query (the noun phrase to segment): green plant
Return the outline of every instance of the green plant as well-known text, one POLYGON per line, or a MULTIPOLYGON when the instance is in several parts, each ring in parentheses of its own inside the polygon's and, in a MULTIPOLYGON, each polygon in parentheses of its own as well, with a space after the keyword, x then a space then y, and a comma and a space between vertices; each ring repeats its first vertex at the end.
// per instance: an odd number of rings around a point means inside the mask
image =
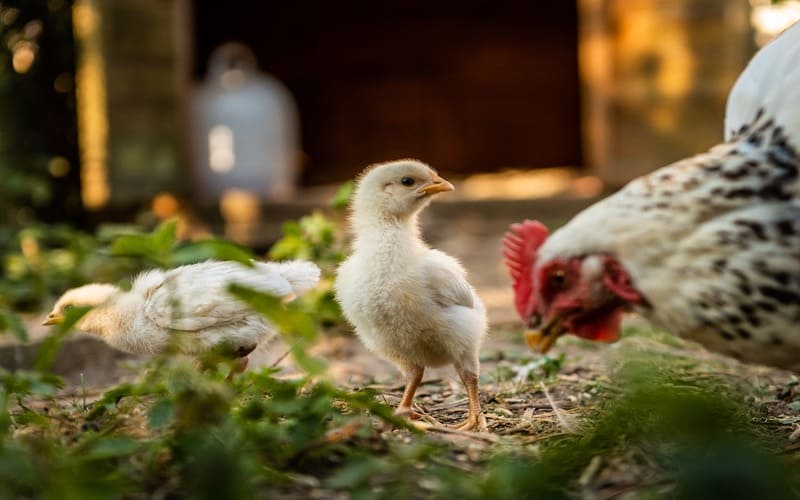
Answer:
POLYGON ((39 310, 49 307, 51 301, 66 289, 92 281, 116 282, 141 269, 141 265, 133 260, 115 258, 102 251, 103 244, 121 232, 131 232, 132 228, 102 228, 97 237, 64 225, 50 225, 36 224, 16 232, 2 254, 3 277, 0 281, 0 308, 12 308, 16 310, 39 310))
POLYGON ((320 285, 313 291, 302 298, 317 314, 323 325, 328 327, 342 325, 344 321, 338 304, 335 299, 333 285, 336 269, 345 257, 349 243, 343 227, 344 212, 353 194, 354 183, 350 181, 341 185, 330 201, 329 206, 332 213, 328 215, 318 210, 309 215, 302 217, 297 221, 288 221, 283 224, 283 237, 275 243, 269 252, 269 257, 275 260, 300 259, 311 260, 320 266, 322 273, 320 285))
MULTIPOLYGON (((393 416, 391 408, 376 401, 374 392, 341 390, 319 378, 326 364, 306 352, 317 336, 318 326, 315 314, 299 301, 285 305, 278 298, 234 285, 230 293, 249 304, 278 327, 304 375, 290 380, 277 379, 274 368, 226 380, 224 370, 201 370, 168 354, 157 357, 136 381, 114 387, 94 403, 59 406, 56 392, 62 382, 47 373, 61 342, 85 310, 70 310, 66 322, 55 329, 40 349, 34 372, 0 373, 0 431, 1 497, 52 496, 83 498, 102 498, 161 492, 194 496, 245 498, 254 487, 280 488, 294 483, 293 475, 327 467, 333 455, 349 454, 347 443, 377 435, 366 415, 374 415, 393 425, 406 425, 393 416), (138 421, 131 422, 131 414, 145 408, 138 421), (40 401, 57 410, 41 410, 40 401), (18 438, 24 429, 31 438, 18 438), (72 437, 64 440, 65 429, 72 437)), ((252 254, 226 241, 212 240, 189 243, 176 241, 174 223, 166 222, 150 233, 125 232, 115 236, 108 247, 107 256, 142 265, 172 266, 212 258, 234 259, 249 265, 252 254)), ((15 316, 3 315, 0 319, 16 330, 15 316)))
MULTIPOLYGON (((133 379, 114 385, 93 401, 83 388, 70 387, 50 371, 59 348, 84 310, 76 309, 43 342, 32 370, 12 372, 0 368, 0 498, 267 498, 348 497, 361 499, 410 498, 448 499, 612 497, 628 491, 642 498, 729 498, 733 497, 796 498, 799 485, 791 460, 773 453, 783 446, 772 421, 763 416, 764 406, 754 405, 744 388, 713 372, 695 373, 699 361, 660 351, 643 354, 643 346, 662 341, 662 332, 641 333, 634 349, 620 345, 610 372, 570 386, 592 396, 573 399, 574 432, 546 431, 543 423, 486 436, 420 434, 399 418, 374 389, 345 389, 326 379, 327 362, 311 354, 323 323, 332 321, 319 300, 284 303, 274 297, 235 285, 228 291, 276 325, 297 368, 289 373, 273 367, 230 377, 224 362, 200 370, 194 361, 165 353, 139 365, 133 379), (631 482, 607 486, 615 475, 631 482)), ((26 333, 17 309, 71 284, 104 277, 122 282, 134 271, 154 266, 170 267, 212 258, 251 263, 250 251, 222 240, 179 242, 170 220, 149 232, 114 226, 103 227, 95 237, 66 228, 39 226, 20 232, 10 252, 17 273, 0 280, 1 287, 30 286, 30 295, 4 296, 0 314, 0 327, 24 339, 26 333), (71 258, 61 268, 45 261, 66 248, 71 258)), ((341 231, 341 209, 349 195, 344 190, 332 215, 314 214, 289 226, 274 255, 318 259, 329 281, 347 245, 341 231)), ((502 381, 517 375, 525 383, 534 375, 539 384, 519 384, 539 393, 546 386, 554 395, 565 377, 552 376, 562 370, 563 356, 531 359, 519 355, 494 376, 502 381)), ((489 392, 487 413, 496 410, 508 420, 546 419, 539 411, 557 413, 553 401, 512 414, 489 392)), ((779 419, 785 427, 798 421, 791 413, 779 419)), ((798 411, 790 401, 785 412, 798 411)), ((519 402, 524 393, 511 395, 519 402)))

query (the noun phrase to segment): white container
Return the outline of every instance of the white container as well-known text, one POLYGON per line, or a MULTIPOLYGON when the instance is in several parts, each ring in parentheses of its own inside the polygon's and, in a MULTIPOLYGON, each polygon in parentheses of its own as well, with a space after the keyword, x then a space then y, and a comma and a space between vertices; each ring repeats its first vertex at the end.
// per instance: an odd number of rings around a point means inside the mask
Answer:
POLYGON ((194 91, 191 113, 193 169, 197 196, 201 202, 215 203, 229 190, 248 191, 261 200, 279 200, 289 198, 295 190, 299 154, 298 121, 295 102, 287 88, 275 78, 259 72, 254 55, 246 46, 236 43, 226 43, 215 50, 210 58, 207 80, 194 91))

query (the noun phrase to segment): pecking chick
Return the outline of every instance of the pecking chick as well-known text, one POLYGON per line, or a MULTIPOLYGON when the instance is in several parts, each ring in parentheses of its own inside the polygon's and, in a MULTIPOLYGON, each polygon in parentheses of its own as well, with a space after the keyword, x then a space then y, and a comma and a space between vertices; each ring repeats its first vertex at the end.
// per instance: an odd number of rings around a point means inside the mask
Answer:
POLYGON ((90 284, 69 290, 61 296, 43 324, 50 325, 62 322, 66 311, 74 307, 91 307, 77 323, 76 328, 99 336, 111 346, 132 353, 150 354, 163 352, 172 347, 185 354, 198 355, 213 353, 239 359, 238 372, 245 369, 248 356, 260 342, 273 334, 273 330, 263 317, 227 292, 229 284, 237 284, 289 300, 316 286, 321 271, 315 264, 303 261, 254 263, 252 268, 235 262, 207 261, 166 271, 154 270, 143 273, 134 279, 130 292, 109 284, 90 284))
POLYGON ((335 285, 337 298, 348 321, 353 325, 358 336, 369 349, 397 365, 405 374, 406 387, 396 413, 415 416, 411 409, 414 395, 426 368, 453 364, 466 389, 469 401, 468 418, 457 428, 467 430, 486 427, 478 396, 479 348, 488 328, 484 305, 466 279, 464 270, 457 260, 426 245, 419 234, 418 215, 437 193, 450 191, 455 188, 428 166, 416 160, 401 160, 369 167, 360 177, 352 203, 351 223, 354 239, 352 255, 339 267, 335 285))

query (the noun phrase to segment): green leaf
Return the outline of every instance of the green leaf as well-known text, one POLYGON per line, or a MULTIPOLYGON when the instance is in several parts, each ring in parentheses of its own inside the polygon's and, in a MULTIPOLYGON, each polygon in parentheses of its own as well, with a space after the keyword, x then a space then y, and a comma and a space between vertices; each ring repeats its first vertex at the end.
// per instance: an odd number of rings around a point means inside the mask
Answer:
POLYGON ((83 458, 90 460, 104 460, 128 456, 134 453, 140 448, 140 444, 130 438, 122 436, 116 436, 114 437, 99 439, 86 453, 83 458))
POLYGON ((47 371, 51 367, 57 353, 66 337, 75 325, 91 308, 87 307, 76 307, 65 312, 65 318, 63 323, 57 325, 53 328, 53 332, 44 340, 37 354, 34 366, 36 370, 43 371, 47 371))
POLYGON ((250 305, 254 310, 268 319, 276 328, 291 346, 291 351, 295 359, 302 368, 311 374, 317 374, 323 372, 326 366, 323 360, 307 355, 306 345, 316 339, 317 333, 317 324, 309 314, 299 308, 300 306, 294 303, 284 304, 280 298, 234 284, 228 289, 231 294, 250 305))
POLYGON ((355 189, 355 183, 353 180, 349 180, 341 185, 329 202, 329 204, 333 209, 342 210, 346 208, 350 202, 355 189))
POLYGON ((112 255, 121 256, 145 256, 151 249, 147 235, 135 234, 133 235, 122 235, 115 238, 110 247, 110 251, 112 255))
POLYGON ((211 259, 230 261, 235 261, 243 264, 252 267, 255 256, 248 250, 234 243, 222 240, 206 240, 197 242, 190 243, 174 251, 170 256, 170 263, 174 266, 196 263, 211 259))
POLYGON ((310 259, 313 253, 311 245, 300 236, 292 235, 288 235, 275 243, 271 248, 268 255, 272 260, 301 259, 310 259))
POLYGON ((63 387, 63 380, 59 377, 55 375, 42 373, 34 371, 19 371, 11 373, 0 368, 0 403, 2 403, 2 397, 13 395, 17 397, 23 396, 33 395, 49 397, 53 395, 57 389, 63 387))
POLYGON ((0 332, 4 332, 10 330, 18 340, 24 342, 28 340, 28 335, 27 331, 19 317, 12 312, 3 310, 0 310, 0 332))
POLYGON ((177 232, 177 220, 169 220, 164 222, 153 231, 152 236, 153 248, 160 253, 166 253, 173 247, 177 240, 176 236, 177 232))
POLYGON ((789 404, 788 403, 788 407, 794 410, 799 411, 800 411, 800 400, 797 400, 793 402, 789 404))
POLYGON ((159 429, 165 426, 173 419, 175 412, 174 404, 169 399, 161 399, 154 404, 149 410, 148 415, 149 424, 152 429, 159 429))
POLYGON ((370 479, 379 474, 384 472, 387 466, 383 460, 362 458, 361 460, 354 461, 341 468, 326 481, 327 486, 334 488, 348 489, 368 483, 370 479))
POLYGON ((98 242, 108 243, 121 236, 137 235, 137 231, 135 226, 124 224, 101 224, 98 229, 95 236, 98 242))
POLYGON ((336 227, 332 220, 328 218, 319 211, 315 211, 310 215, 300 218, 300 224, 304 237, 309 239, 312 243, 328 246, 333 242, 336 227))
POLYGON ((139 257, 147 260, 161 267, 167 267, 168 263, 170 250, 175 246, 177 240, 176 235, 177 221, 166 221, 149 234, 125 234, 115 238, 110 247, 111 254, 117 256, 139 257))
POLYGON ((287 236, 294 236, 298 237, 302 236, 302 232, 299 223, 295 221, 285 221, 282 226, 282 232, 287 236))

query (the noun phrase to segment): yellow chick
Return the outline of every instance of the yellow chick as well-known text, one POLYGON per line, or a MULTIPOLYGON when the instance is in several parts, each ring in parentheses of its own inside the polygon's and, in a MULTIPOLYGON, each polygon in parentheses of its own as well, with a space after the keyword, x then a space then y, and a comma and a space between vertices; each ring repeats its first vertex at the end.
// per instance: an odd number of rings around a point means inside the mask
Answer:
POLYGON ((91 284, 69 290, 63 294, 45 320, 44 325, 62 323, 66 311, 74 307, 92 307, 77 323, 76 328, 99 336, 111 346, 127 352, 149 354, 162 352, 173 346, 184 354, 199 355, 214 352, 241 359, 238 370, 245 369, 248 356, 261 341, 274 334, 272 326, 259 314, 227 292, 229 284, 237 284, 289 300, 316 286, 319 280, 320 270, 314 263, 302 261, 275 262, 257 262, 251 268, 235 262, 208 261, 165 271, 152 270, 135 277, 130 292, 108 284, 91 284))
POLYGON ((419 418, 412 410, 413 398, 425 368, 453 364, 466 389, 469 404, 467 420, 457 427, 462 430, 484 429, 486 425, 478 396, 479 348, 487 330, 487 319, 484 305, 466 279, 465 271, 456 259, 427 246, 420 236, 418 215, 435 194, 454 190, 453 185, 423 163, 413 160, 401 160, 372 166, 360 176, 351 208, 351 223, 354 239, 352 255, 339 267, 335 285, 337 298, 348 321, 353 325, 358 336, 369 349, 397 365, 405 373, 406 387, 396 413, 419 418))

